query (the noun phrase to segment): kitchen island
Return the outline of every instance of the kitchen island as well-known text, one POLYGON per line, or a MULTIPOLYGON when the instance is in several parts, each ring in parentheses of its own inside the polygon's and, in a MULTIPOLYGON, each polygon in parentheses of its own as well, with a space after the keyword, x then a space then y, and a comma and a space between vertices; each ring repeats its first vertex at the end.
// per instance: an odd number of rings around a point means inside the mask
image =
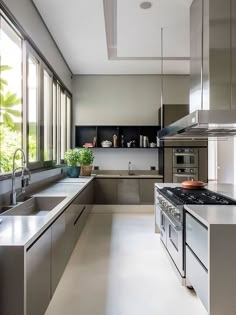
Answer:
MULTIPOLYGON (((183 251, 186 280, 186 284, 193 287, 210 315, 219 315, 224 314, 231 315, 235 315, 236 306, 235 291, 236 274, 235 270, 236 262, 235 242, 236 236, 236 205, 185 205, 182 206, 184 210, 183 231, 183 251)), ((236 188, 234 185, 214 184, 210 184, 205 187, 212 191, 223 195, 236 200, 236 188)), ((180 187, 180 185, 172 184, 156 184, 156 187, 161 189, 165 187, 180 187)))

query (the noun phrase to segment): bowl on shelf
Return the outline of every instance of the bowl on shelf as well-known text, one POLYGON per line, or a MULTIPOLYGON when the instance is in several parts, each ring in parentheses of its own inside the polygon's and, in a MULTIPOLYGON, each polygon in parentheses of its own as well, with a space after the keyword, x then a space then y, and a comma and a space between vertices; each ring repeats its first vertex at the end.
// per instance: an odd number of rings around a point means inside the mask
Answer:
POLYGON ((112 146, 112 142, 107 140, 101 142, 101 147, 106 148, 108 148, 112 146))

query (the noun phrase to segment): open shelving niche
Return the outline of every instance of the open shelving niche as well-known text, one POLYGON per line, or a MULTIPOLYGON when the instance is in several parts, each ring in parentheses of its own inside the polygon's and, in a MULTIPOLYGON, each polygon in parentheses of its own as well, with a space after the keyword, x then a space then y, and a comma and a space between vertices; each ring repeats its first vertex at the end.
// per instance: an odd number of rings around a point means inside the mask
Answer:
POLYGON ((125 126, 127 125, 119 126, 85 126, 75 126, 75 147, 80 148, 87 142, 93 143, 94 136, 97 140, 96 143, 96 147, 92 148, 109 149, 157 149, 160 147, 139 147, 140 135, 147 136, 150 144, 152 142, 156 143, 156 139, 157 133, 160 129, 160 126, 125 126), (105 148, 101 147, 101 142, 107 140, 113 142, 113 136, 116 135, 118 139, 118 147, 113 147, 105 148), (126 143, 131 141, 135 139, 136 146, 128 148, 126 143), (120 140, 121 142, 121 135, 124 135, 124 147, 121 147, 120 140))

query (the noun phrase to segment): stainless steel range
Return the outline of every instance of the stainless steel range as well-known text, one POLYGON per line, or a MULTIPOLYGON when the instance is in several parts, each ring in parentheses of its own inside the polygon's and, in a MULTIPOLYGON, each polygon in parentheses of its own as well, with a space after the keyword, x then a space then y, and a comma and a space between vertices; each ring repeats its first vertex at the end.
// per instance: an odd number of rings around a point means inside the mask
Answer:
POLYGON ((188 204, 201 205, 236 205, 236 201, 217 193, 211 191, 207 189, 193 190, 189 190, 178 187, 165 187, 163 188, 156 188, 155 193, 155 216, 156 224, 160 231, 160 237, 162 242, 167 250, 167 252, 171 259, 178 274, 184 284, 185 272, 184 236, 185 225, 184 212, 184 205, 188 204))

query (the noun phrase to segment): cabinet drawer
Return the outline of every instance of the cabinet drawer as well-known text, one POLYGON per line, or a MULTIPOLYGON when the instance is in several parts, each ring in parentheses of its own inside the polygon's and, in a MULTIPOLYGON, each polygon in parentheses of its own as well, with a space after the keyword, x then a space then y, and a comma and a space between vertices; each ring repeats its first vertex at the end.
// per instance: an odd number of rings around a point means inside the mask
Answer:
POLYGON ((192 252, 189 248, 190 247, 186 246, 186 277, 189 281, 193 287, 206 309, 207 311, 208 309, 208 275, 207 271, 192 252))
POLYGON ((208 270, 208 231, 206 227, 205 227, 188 213, 186 213, 186 242, 188 245, 204 265, 208 270))

